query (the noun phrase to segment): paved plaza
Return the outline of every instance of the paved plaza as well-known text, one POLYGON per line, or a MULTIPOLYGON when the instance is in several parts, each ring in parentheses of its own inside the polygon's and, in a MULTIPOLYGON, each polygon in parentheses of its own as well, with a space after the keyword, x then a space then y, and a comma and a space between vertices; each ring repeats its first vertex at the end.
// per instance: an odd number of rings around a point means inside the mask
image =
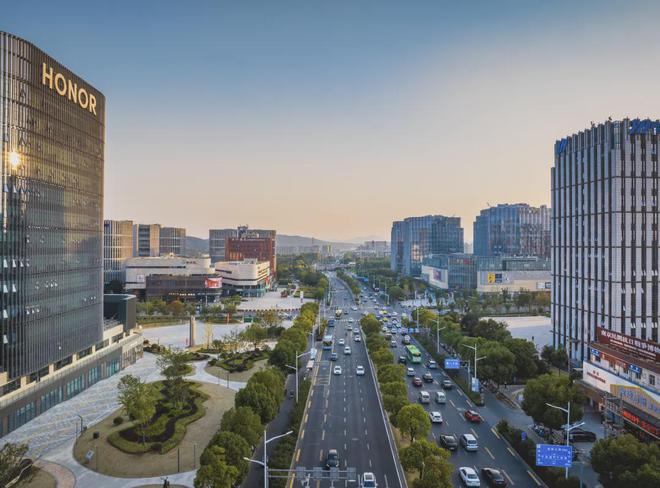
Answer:
MULTIPOLYGON (((109 488, 132 487, 148 484, 162 484, 162 477, 128 479, 124 478, 116 478, 96 473, 79 464, 73 457, 73 448, 77 434, 80 430, 81 416, 86 427, 92 429, 94 425, 120 407, 117 401, 117 385, 122 376, 131 374, 149 382, 162 379, 156 364, 156 356, 145 352, 144 357, 121 372, 94 385, 71 399, 56 406, 4 437, 1 441, 16 443, 27 443, 30 447, 29 456, 39 460, 40 467, 54 475, 59 481, 58 487, 82 487, 109 488), (71 479, 75 479, 75 484, 71 484, 71 479)), ((232 381, 227 382, 205 372, 206 361, 192 362, 195 372, 189 378, 196 381, 222 385, 236 391, 243 387, 245 383, 232 381)), ((170 482, 192 487, 196 471, 167 476, 170 482)))

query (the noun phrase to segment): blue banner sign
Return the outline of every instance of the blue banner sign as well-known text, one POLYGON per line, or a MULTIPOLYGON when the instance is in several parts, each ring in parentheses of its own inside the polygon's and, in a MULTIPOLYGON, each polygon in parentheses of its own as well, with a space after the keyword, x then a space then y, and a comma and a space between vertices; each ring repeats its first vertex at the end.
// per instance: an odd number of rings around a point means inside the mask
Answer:
POLYGON ((536 466, 561 467, 568 468, 572 466, 573 453, 572 446, 567 445, 536 444, 536 466))
POLYGON ((478 378, 473 377, 471 380, 471 391, 475 393, 479 393, 480 391, 480 386, 478 378))
POLYGON ((652 130, 656 134, 660 133, 660 122, 654 121, 647 119, 643 120, 635 119, 635 120, 630 121, 629 135, 633 135, 644 134, 652 130))
POLYGON ((460 369, 460 359, 446 358, 444 361, 444 369, 460 369))
POLYGON ((636 365, 632 364, 629 364, 628 367, 629 370, 635 373, 640 374, 641 374, 641 368, 636 365))

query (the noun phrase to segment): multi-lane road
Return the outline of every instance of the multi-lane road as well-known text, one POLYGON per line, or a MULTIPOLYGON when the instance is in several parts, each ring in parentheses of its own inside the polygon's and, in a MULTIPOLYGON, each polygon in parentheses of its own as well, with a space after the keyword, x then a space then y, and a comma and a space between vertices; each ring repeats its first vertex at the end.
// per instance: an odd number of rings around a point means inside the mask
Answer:
MULTIPOLYGON (((364 472, 371 472, 375 474, 379 488, 403 488, 400 478, 401 472, 381 410, 376 384, 369 362, 364 341, 356 342, 355 335, 359 328, 360 311, 350 310, 354 303, 350 293, 342 282, 330 274, 330 281, 333 294, 332 312, 337 306, 346 312, 326 333, 334 335, 333 350, 320 350, 312 375, 312 385, 309 401, 301 427, 293 463, 294 467, 312 468, 325 466, 328 450, 335 449, 339 453, 339 469, 354 468, 360 477, 364 472), (344 346, 338 344, 341 338, 351 349, 351 354, 344 354, 344 346), (365 368, 364 376, 356 376, 356 369, 359 365, 365 368), (342 371, 340 375, 333 374, 334 366, 340 366, 342 371), (337 361, 331 361, 331 352, 337 352, 337 361), (351 318, 354 331, 346 330, 351 318)), ((356 485, 345 481, 312 480, 310 486, 319 488, 356 485)), ((294 486, 301 486, 297 479, 294 486)))
MULTIPOLYGON (((412 343, 418 347, 422 353, 423 359, 421 364, 407 364, 405 368, 412 367, 420 379, 424 373, 430 372, 434 379, 433 383, 423 383, 422 387, 412 386, 412 377, 406 377, 410 402, 418 402, 419 392, 423 390, 430 393, 432 403, 422 405, 427 412, 438 411, 442 414, 443 424, 432 424, 429 440, 438 443, 441 434, 454 434, 458 439, 463 434, 472 433, 478 441, 478 450, 470 453, 461 447, 451 453, 450 462, 455 465, 456 469, 452 477, 455 486, 461 486, 458 469, 463 466, 472 467, 480 475, 482 486, 487 486, 481 474, 481 468, 492 467, 501 470, 508 481, 509 486, 534 488, 544 485, 514 451, 501 437, 496 431, 494 426, 497 420, 490 415, 487 407, 476 407, 454 383, 452 389, 444 390, 441 385, 443 380, 451 379, 442 369, 442 364, 436 369, 427 369, 427 361, 430 357, 421 345, 412 337, 412 343), (485 420, 480 423, 471 423, 465 419, 464 414, 467 409, 477 411, 485 420), (447 399, 446 404, 439 404, 434 401, 436 391, 444 391, 447 399)), ((402 333, 393 336, 397 347, 392 349, 395 359, 406 354, 402 333)), ((379 298, 374 302, 371 298, 364 304, 370 312, 375 314, 384 307, 379 298)), ((402 313, 410 313, 410 309, 405 309, 398 304, 387 308, 397 313, 399 322, 402 313)))

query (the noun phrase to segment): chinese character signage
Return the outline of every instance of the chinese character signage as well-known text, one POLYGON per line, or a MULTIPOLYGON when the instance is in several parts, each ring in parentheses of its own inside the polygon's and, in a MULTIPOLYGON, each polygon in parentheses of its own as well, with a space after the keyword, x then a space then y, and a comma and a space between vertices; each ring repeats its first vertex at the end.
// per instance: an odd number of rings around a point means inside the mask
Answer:
POLYGON ((446 358, 444 361, 444 369, 459 369, 460 367, 460 359, 446 358))
POLYGON ((597 337, 597 342, 601 344, 607 344, 614 348, 651 361, 660 362, 660 344, 624 335, 617 332, 596 327, 597 337))
POLYGON ((544 444, 536 444, 536 466, 561 467, 567 468, 572 466, 572 459, 573 457, 572 446, 544 444))

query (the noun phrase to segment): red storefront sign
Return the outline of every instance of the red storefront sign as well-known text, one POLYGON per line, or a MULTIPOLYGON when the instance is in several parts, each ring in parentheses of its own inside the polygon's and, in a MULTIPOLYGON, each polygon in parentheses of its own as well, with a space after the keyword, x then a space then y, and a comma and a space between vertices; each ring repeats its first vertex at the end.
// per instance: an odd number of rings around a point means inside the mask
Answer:
POLYGON ((660 345, 653 342, 635 338, 598 327, 596 329, 598 343, 610 345, 612 347, 640 358, 656 362, 660 362, 660 345))
POLYGON ((621 416, 628 421, 633 424, 637 426, 656 437, 656 438, 660 438, 660 429, 654 425, 640 418, 640 417, 625 409, 621 409, 621 416))

